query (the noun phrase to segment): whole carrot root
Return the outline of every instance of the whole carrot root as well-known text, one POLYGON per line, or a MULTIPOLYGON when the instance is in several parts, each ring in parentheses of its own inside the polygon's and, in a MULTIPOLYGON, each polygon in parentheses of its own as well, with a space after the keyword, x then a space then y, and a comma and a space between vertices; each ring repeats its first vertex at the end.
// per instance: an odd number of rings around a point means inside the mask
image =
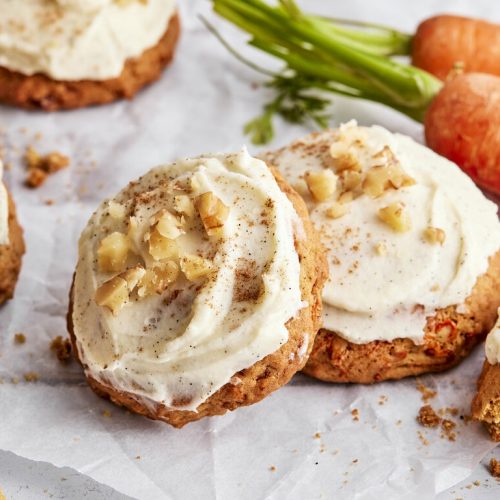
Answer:
POLYGON ((455 162, 482 187, 500 195, 500 77, 479 73, 459 74, 448 81, 430 105, 425 117, 425 135, 428 146, 438 153, 455 162))
POLYGON ((441 15, 427 19, 420 24, 413 38, 411 48, 412 64, 444 80, 457 65, 462 66, 465 73, 478 72, 500 75, 500 26, 482 20, 450 15, 441 15))

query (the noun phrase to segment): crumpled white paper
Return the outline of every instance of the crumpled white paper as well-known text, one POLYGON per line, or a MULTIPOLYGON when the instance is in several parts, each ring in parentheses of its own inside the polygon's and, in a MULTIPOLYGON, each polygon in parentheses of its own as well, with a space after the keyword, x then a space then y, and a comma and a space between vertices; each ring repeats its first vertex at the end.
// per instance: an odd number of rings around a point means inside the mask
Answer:
MULTIPOLYGON (((267 91, 251 87, 260 77, 231 58, 204 29, 195 14, 209 11, 209 2, 181 1, 184 32, 175 63, 158 82, 132 101, 98 108, 58 114, 29 113, 4 107, 0 109, 0 141, 6 149, 6 162, 13 163, 5 178, 16 200, 28 247, 15 299, 0 310, 0 448, 34 460, 70 467, 133 497, 144 499, 247 498, 291 499, 340 497, 357 499, 430 497, 462 481, 475 469, 483 456, 494 447, 481 426, 452 417, 457 423, 456 443, 440 437, 440 430, 422 428, 414 421, 422 402, 414 380, 367 386, 327 385, 299 375, 291 383, 261 403, 220 417, 202 420, 180 430, 133 415, 98 398, 87 387, 78 364, 61 365, 49 350, 49 343, 56 335, 64 335, 68 291, 74 267, 79 233, 98 203, 156 164, 209 151, 232 151, 248 141, 241 134, 242 124, 259 112, 267 91), (19 157, 29 143, 44 153, 56 149, 71 156, 72 167, 51 177, 43 188, 31 191, 23 186, 25 172, 19 157), (14 345, 13 335, 23 331, 28 338, 25 345, 14 345), (36 384, 24 381, 23 375, 35 371, 41 378, 36 384), (359 421, 353 420, 353 409, 359 410, 359 421)), ((382 22, 411 30, 419 19, 445 9, 493 18, 495 6, 487 0, 451 1, 428 0, 403 4, 395 0, 377 1, 323 2, 309 0, 307 8, 346 17, 382 22)), ((447 374, 423 377, 422 381, 439 393, 430 403, 437 408, 458 407, 461 415, 467 415, 484 354, 479 348, 464 364, 447 374)), ((378 123, 421 140, 421 126, 381 106, 338 98, 334 107, 335 123, 355 118, 362 124, 378 123)), ((280 123, 273 146, 280 146, 308 131, 280 123)), ((242 35, 225 23, 224 30, 232 40, 239 41, 242 35)))

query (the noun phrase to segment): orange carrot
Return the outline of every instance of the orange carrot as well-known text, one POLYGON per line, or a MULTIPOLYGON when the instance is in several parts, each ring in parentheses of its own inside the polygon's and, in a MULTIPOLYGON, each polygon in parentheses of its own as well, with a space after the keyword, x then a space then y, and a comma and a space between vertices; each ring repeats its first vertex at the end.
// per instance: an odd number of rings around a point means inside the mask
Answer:
POLYGON ((458 164, 479 185, 495 193, 500 196, 500 78, 492 75, 477 73, 456 75, 448 81, 432 102, 425 116, 425 134, 427 143, 433 150, 458 164))
POLYGON ((488 73, 500 76, 500 25, 487 22, 482 20, 452 15, 441 15, 424 20, 419 26, 413 38, 411 48, 412 64, 444 80, 457 65, 463 67, 463 71, 468 73, 475 72, 488 73))

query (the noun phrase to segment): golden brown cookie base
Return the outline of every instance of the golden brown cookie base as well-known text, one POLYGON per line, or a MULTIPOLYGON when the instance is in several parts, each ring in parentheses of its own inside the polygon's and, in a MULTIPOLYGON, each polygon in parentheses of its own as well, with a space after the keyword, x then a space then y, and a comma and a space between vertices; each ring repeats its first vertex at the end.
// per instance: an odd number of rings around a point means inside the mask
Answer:
MULTIPOLYGON (((258 402, 288 382, 294 374, 302 368, 312 347, 315 335, 321 323, 321 291, 327 275, 327 265, 323 249, 308 217, 308 213, 304 203, 298 194, 284 182, 280 175, 273 171, 281 189, 290 199, 303 223, 306 238, 295 242, 301 265, 300 283, 303 299, 310 305, 300 311, 298 316, 287 323, 289 335, 288 342, 275 352, 267 356, 252 366, 235 374, 239 380, 237 384, 227 383, 197 408, 197 412, 181 410, 173 410, 161 405, 153 407, 136 400, 132 394, 119 391, 96 380, 87 374, 87 379, 90 386, 98 395, 108 398, 115 403, 152 419, 161 420, 179 428, 190 422, 195 421, 207 416, 220 415, 237 408, 258 402), (306 340, 308 344, 304 353, 303 344, 306 340), (303 356, 298 355, 302 350, 303 356)), ((74 352, 78 355, 72 321, 72 292, 68 317, 68 327, 74 346, 74 352)))
POLYGON ((484 422, 490 433, 492 440, 500 442, 500 365, 492 365, 487 361, 485 361, 481 375, 478 381, 478 391, 472 403, 472 415, 474 419, 484 422))
POLYGON ((0 245, 0 304, 13 297, 15 287, 21 267, 22 255, 24 254, 25 248, 22 229, 19 224, 16 215, 15 205, 9 194, 9 215, 8 219, 9 233, 9 245, 0 245))
POLYGON ((41 109, 47 111, 52 111, 77 108, 108 103, 123 98, 131 99, 141 88, 159 78, 163 70, 172 59, 180 31, 180 23, 177 13, 171 19, 165 33, 158 43, 136 58, 127 60, 120 76, 116 78, 100 81, 89 80, 73 81, 59 81, 41 74, 29 76, 0 67, 0 102, 27 109, 41 109))
POLYGON ((500 301, 498 294, 500 287, 500 251, 490 261, 488 272, 478 279, 466 303, 470 312, 466 314, 459 314, 454 306, 439 310, 435 316, 428 318, 425 330, 424 343, 418 346, 408 339, 397 339, 391 342, 376 341, 365 344, 355 344, 345 340, 335 333, 324 329, 319 331, 312 352, 303 373, 327 382, 370 383, 418 375, 430 372, 440 372, 456 365, 471 352, 474 346, 483 340, 495 322, 500 301))

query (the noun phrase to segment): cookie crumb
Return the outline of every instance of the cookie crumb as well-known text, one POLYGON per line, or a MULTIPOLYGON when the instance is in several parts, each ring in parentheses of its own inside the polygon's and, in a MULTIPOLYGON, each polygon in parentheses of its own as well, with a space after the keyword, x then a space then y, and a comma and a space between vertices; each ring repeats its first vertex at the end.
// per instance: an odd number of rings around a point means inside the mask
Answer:
POLYGON ((437 396, 437 391, 435 391, 427 387, 423 384, 422 383, 418 383, 417 385, 417 389, 421 394, 422 399, 424 402, 428 402, 428 400, 432 399, 437 396))
POLYGON ((140 460, 141 458, 140 454, 139 456, 138 454, 135 458, 136 460, 140 460))
POLYGON ((452 422, 452 421, 447 419, 443 419, 441 423, 442 428, 444 432, 444 437, 448 438, 449 441, 455 441, 456 439, 456 432, 455 434, 454 430, 456 427, 456 423, 452 422))
POLYGON ((7 500, 5 495, 1 489, 0 490, 0 500, 7 500))
POLYGON ((54 204, 54 200, 52 199, 47 199, 46 198, 45 203, 48 206, 52 206, 54 204))
POLYGON ((313 439, 319 439, 321 438, 321 434, 318 432, 316 432, 313 437, 315 438, 313 439))
POLYGON ((421 442, 424 446, 428 446, 430 444, 428 440, 426 438, 424 434, 420 431, 418 431, 417 434, 421 442))
POLYGON ((46 180, 48 176, 56 172, 69 166, 70 162, 69 157, 55 151, 43 156, 31 146, 27 146, 24 156, 24 160, 28 171, 28 174, 25 182, 28 187, 37 188, 41 186, 46 180))
POLYGON ((378 404, 382 406, 383 405, 388 401, 388 397, 386 395, 382 395, 378 397, 380 398, 379 399, 378 404))
POLYGON ((417 417, 417 421, 423 426, 432 428, 436 427, 441 423, 441 419, 430 405, 426 405, 420 408, 419 413, 417 417))
POLYGON ((273 465, 269 467, 269 470, 272 472, 274 472, 278 469, 273 465))
POLYGON ((351 411, 352 418, 353 416, 353 421, 359 421, 359 410, 355 408, 351 411))
POLYGON ((37 382, 39 379, 39 375, 35 372, 28 372, 23 375, 23 376, 26 382, 37 382))
POLYGON ((22 333, 16 333, 14 336, 14 340, 15 344, 24 344, 26 341, 26 336, 22 333))
POLYGON ((71 343, 69 339, 63 339, 62 336, 58 336, 52 340, 50 346, 50 350, 55 353, 56 357, 60 362, 65 363, 71 358, 71 354, 72 348, 71 343))
POLYGON ((111 411, 106 409, 107 410, 103 410, 102 414, 104 417, 111 418, 112 414, 111 411))
POLYGON ((490 473, 493 477, 498 478, 500 478, 500 461, 498 461, 494 458, 493 457, 490 461, 489 468, 490 466, 490 473))

